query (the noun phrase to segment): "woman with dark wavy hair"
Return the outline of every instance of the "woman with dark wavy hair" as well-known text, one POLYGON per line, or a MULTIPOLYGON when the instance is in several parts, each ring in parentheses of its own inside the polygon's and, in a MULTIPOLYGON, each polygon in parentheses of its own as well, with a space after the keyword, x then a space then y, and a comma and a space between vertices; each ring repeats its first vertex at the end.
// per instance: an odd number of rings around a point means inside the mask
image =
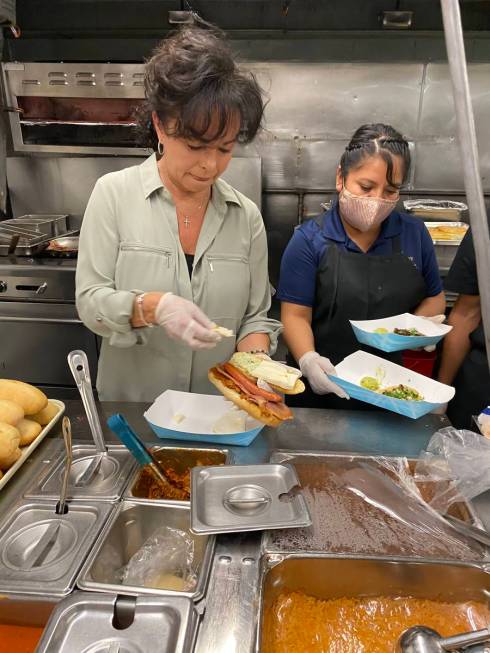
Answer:
POLYGON ((151 401, 165 389, 204 392, 215 391, 207 378, 208 368, 230 357, 234 350, 273 353, 281 324, 266 317, 270 304, 266 237, 262 218, 255 204, 220 178, 230 161, 236 142, 249 143, 262 125, 263 105, 261 90, 253 76, 238 69, 226 40, 215 30, 187 27, 160 43, 146 66, 145 83, 146 101, 138 116, 148 144, 157 151, 140 165, 106 175, 98 180, 88 204, 81 229, 77 279, 77 306, 82 320, 93 331, 103 337, 97 384, 102 399, 151 401), (233 337, 222 338, 213 328, 217 324, 231 330, 233 337))
MULTIPOLYGON (((336 176, 337 201, 331 209, 298 228, 287 247, 282 260, 278 296, 281 301, 281 313, 287 345, 308 383, 307 391, 300 397, 288 397, 290 405, 331 408, 366 409, 369 405, 353 400, 346 404, 346 393, 327 377, 335 372, 334 366, 354 351, 367 348, 356 341, 349 320, 379 319, 408 312, 440 321, 444 318, 445 300, 432 240, 423 222, 418 218, 396 211, 400 189, 408 177, 410 166, 410 152, 407 140, 389 124, 365 124, 356 131, 341 157, 336 176)), ((388 357, 377 350, 372 353, 388 357)))

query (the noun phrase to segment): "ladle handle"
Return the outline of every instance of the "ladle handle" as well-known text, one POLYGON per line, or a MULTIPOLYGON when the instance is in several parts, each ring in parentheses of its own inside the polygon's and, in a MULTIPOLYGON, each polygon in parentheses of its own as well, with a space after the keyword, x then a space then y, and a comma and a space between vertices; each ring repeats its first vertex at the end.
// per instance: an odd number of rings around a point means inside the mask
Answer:
POLYGON ((80 393, 89 425, 97 452, 105 454, 107 450, 102 429, 99 419, 92 389, 89 366, 87 357, 84 351, 80 350, 74 350, 67 355, 68 363, 80 393))
POLYGON ((62 429, 66 453, 65 467, 64 472, 58 507, 58 514, 63 515, 65 512, 65 508, 68 485, 69 477, 72 461, 72 445, 71 424, 68 417, 64 415, 62 422, 62 429))
POLYGON ((473 645, 486 642, 490 639, 490 628, 486 628, 480 630, 441 639, 440 644, 443 649, 447 651, 455 651, 473 645))

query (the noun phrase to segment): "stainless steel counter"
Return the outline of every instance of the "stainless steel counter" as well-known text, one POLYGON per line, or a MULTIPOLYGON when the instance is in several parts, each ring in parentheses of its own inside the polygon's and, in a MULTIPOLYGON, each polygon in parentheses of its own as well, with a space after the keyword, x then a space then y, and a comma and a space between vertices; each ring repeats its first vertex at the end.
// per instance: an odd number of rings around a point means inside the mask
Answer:
MULTIPOLYGON (((352 452, 416 457, 428 441, 433 432, 449 423, 446 417, 430 415, 416 421, 383 412, 326 411, 313 409, 295 409, 295 420, 276 430, 266 427, 250 447, 226 447, 232 451, 235 463, 248 463, 267 462, 273 449, 314 450, 352 452)), ((206 597, 199 606, 204 613, 195 649, 195 653, 252 653, 255 649, 259 588, 260 534, 249 533, 219 537, 217 544, 206 597)), ((105 402, 98 405, 101 421, 107 441, 116 440, 105 425, 108 417, 115 412, 122 412, 133 427, 146 442, 175 445, 178 441, 157 439, 143 417, 146 404, 105 402)), ((22 473, 7 486, 0 496, 0 512, 7 510, 15 500, 21 497, 29 481, 29 470, 40 461, 49 461, 54 447, 59 446, 60 428, 59 424, 26 464, 22 473)), ((91 436, 81 402, 68 400, 66 404, 66 414, 71 418, 74 441, 88 441, 91 436)), ((490 527, 490 493, 476 500, 477 515, 490 527)))

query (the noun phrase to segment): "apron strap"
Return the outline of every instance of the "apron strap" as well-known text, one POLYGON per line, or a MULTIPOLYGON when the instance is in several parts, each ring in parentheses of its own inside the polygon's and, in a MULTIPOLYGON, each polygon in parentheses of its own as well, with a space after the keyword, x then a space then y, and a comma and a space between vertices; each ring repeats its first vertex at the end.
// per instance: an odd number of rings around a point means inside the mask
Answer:
POLYGON ((392 240, 392 253, 395 254, 400 254, 402 253, 401 244, 401 239, 399 235, 396 235, 392 240))

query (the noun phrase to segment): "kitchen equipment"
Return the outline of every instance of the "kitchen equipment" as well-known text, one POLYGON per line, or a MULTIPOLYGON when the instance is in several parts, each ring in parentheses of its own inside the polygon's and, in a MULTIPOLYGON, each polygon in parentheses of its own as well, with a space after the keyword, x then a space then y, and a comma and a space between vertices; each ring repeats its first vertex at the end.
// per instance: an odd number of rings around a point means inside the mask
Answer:
POLYGON ((486 546, 490 546, 490 533, 482 529, 466 523, 460 519, 451 515, 444 515, 444 517, 458 532, 479 542, 486 546))
MULTIPOLYGON (((269 553, 294 552, 324 552, 356 556, 407 559, 464 560, 471 561, 484 559, 486 550, 478 544, 460 537, 443 519, 421 501, 430 502, 434 488, 430 484, 417 482, 414 478, 417 460, 400 457, 376 456, 318 451, 301 451, 277 450, 272 453, 270 461, 274 463, 289 463, 296 470, 313 522, 312 528, 265 532, 263 538, 263 547, 269 553)), ((462 499, 450 505, 449 514, 469 525, 482 526, 470 503, 462 499)))
POLYGON ((443 653, 447 651, 459 651, 475 644, 483 643, 489 641, 490 637, 490 629, 487 628, 453 636, 451 637, 443 638, 433 629, 422 626, 415 626, 404 632, 399 641, 397 651, 399 653, 443 653))
POLYGON ((58 408, 58 412, 46 426, 45 425, 40 433, 30 445, 21 448, 21 456, 9 469, 5 471, 0 481, 0 490, 3 488, 31 454, 39 445, 44 438, 45 438, 64 412, 65 410, 65 404, 61 401, 53 399, 49 401, 58 408))
POLYGON ((56 238, 51 240, 44 254, 54 257, 76 257, 78 254, 79 240, 78 236, 67 236, 56 238))
POLYGON ((304 527, 311 525, 311 520, 307 505, 300 491, 298 478, 292 466, 278 464, 193 468, 191 475, 191 530, 196 533, 218 533, 304 527))
MULTIPOLYGON (((215 466, 232 462, 231 453, 227 450, 201 448, 167 447, 152 447, 151 451, 153 455, 164 468, 172 470, 181 477, 188 474, 190 483, 190 473, 192 468, 198 466, 215 466)), ((161 498, 154 498, 149 496, 149 489, 152 482, 152 477, 138 466, 129 482, 123 497, 132 501, 147 500, 151 499, 152 503, 159 502, 170 503, 174 501, 165 495, 161 498)))
POLYGON ((89 504, 82 502, 72 503, 68 512, 63 515, 55 514, 57 502, 23 502, 17 505, 16 509, 7 516, 0 530, 0 593, 41 594, 48 597, 62 597, 69 593, 73 587, 77 575, 86 555, 91 548, 113 507, 107 503, 89 504))
POLYGON ((91 591, 112 592, 119 594, 139 595, 148 594, 159 595, 186 596, 196 601, 203 597, 211 564, 213 559, 214 537, 194 536, 189 532, 190 522, 190 507, 182 503, 170 505, 159 505, 149 502, 134 502, 126 501, 121 502, 104 529, 97 543, 93 548, 77 580, 78 588, 91 591), (193 590, 183 591, 172 589, 126 585, 121 582, 121 570, 149 538, 162 527, 168 527, 188 532, 194 541, 194 551, 193 568, 197 576, 197 582, 193 590))
MULTIPOLYGON (((275 622, 277 618, 278 600, 282 592, 299 592, 319 600, 335 600, 347 597, 354 601, 379 597, 396 598, 407 597, 441 603, 442 612, 446 603, 459 605, 458 614, 465 615, 468 620, 475 620, 475 611, 466 604, 471 601, 477 601, 486 612, 487 592, 490 587, 490 574, 477 565, 454 563, 436 563, 425 560, 417 561, 388 560, 384 558, 366 559, 341 555, 308 556, 292 554, 287 556, 270 555, 263 559, 260 584, 260 607, 261 619, 258 635, 256 652, 263 650, 264 638, 268 633, 264 629, 264 622, 269 619, 275 622)), ((339 622, 334 627, 332 632, 342 633, 343 624, 339 622)), ((313 633, 298 633, 305 638, 313 633)), ((483 621, 480 616, 476 627, 483 621)), ((391 632, 396 636, 391 623, 391 632)), ((396 640, 392 643, 395 650, 396 640)), ((270 620, 268 625, 274 627, 270 620)))
POLYGON ((75 592, 59 603, 52 615, 37 649, 37 653, 49 653, 53 651, 60 653, 72 653, 77 650, 92 653, 134 653, 159 651, 163 653, 186 653, 192 650, 198 624, 198 614, 190 599, 182 597, 167 598, 162 596, 119 597, 115 594, 75 592), (125 628, 117 627, 121 621, 125 624, 125 628))
POLYGON ((138 463, 149 470, 155 479, 161 484, 163 489, 175 499, 182 499, 186 498, 186 493, 166 476, 165 472, 158 461, 134 432, 121 414, 114 414, 108 420, 108 425, 133 455, 138 463))
POLYGON ((98 471, 104 457, 107 453, 107 450, 93 395, 88 360, 86 354, 81 350, 76 350, 68 353, 68 364, 72 373, 80 393, 89 424, 95 447, 97 453, 81 475, 76 480, 75 485, 80 487, 88 485, 98 471))
POLYGON ((19 228, 26 228, 32 231, 37 232, 46 236, 53 237, 60 236, 68 232, 68 215, 64 214, 27 214, 22 216, 3 221, 0 226, 3 228, 8 227, 19 228))
POLYGON ((68 507, 66 504, 68 481, 72 459, 72 450, 71 425, 68 417, 63 416, 62 429, 66 455, 65 460, 65 469, 60 493, 60 497, 55 509, 55 513, 59 516, 58 519, 52 519, 36 544, 24 558, 22 564, 24 569, 28 569, 40 567, 47 558, 56 544, 60 531, 62 531, 64 515, 68 512, 68 507))
POLYGON ((56 389, 57 397, 78 398, 78 392, 66 362, 68 353, 75 349, 82 349, 87 352, 90 364, 95 369, 97 362, 97 336, 83 325, 78 315, 75 304, 75 275, 76 261, 68 259, 34 258, 0 256, 0 342, 8 342, 8 347, 0 347, 0 367, 5 378, 17 378, 21 368, 23 379, 43 389, 48 396, 56 389), (36 343, 36 356, 32 355, 32 349, 26 343, 36 343))
POLYGON ((69 418, 65 416, 62 422, 62 430, 66 453, 65 469, 62 484, 60 496, 60 500, 57 507, 57 512, 61 515, 65 514, 66 502, 70 470, 73 458, 72 453, 72 443, 71 424, 69 418))
MULTIPOLYGON (((108 453, 103 458, 97 472, 89 483, 81 486, 78 482, 93 462, 96 456, 93 445, 81 445, 72 446, 73 462, 70 474, 68 493, 70 499, 94 500, 114 502, 120 498, 131 475, 135 466, 134 459, 123 445, 108 445, 108 453)), ((64 454, 57 457, 51 465, 42 469, 24 495, 26 498, 43 499, 53 499, 59 491, 63 473, 64 454)))
POLYGON ((464 236, 464 234, 454 238, 455 239, 439 239, 436 231, 430 232, 431 228, 438 227, 445 227, 468 228, 468 224, 461 222, 447 221, 443 222, 439 221, 431 221, 429 222, 424 222, 425 226, 429 229, 434 245, 437 260, 440 271, 449 270, 449 269, 455 257, 458 248, 464 236))
MULTIPOLYGON (((106 446, 93 394, 87 357, 83 351, 76 350, 68 353, 68 363, 80 392, 92 436, 94 440, 94 445, 75 445, 72 450, 73 454, 73 462, 69 479, 69 494, 71 498, 94 499, 105 501, 114 501, 120 498, 134 465, 134 461, 125 447, 114 445, 106 446)), ((33 498, 52 498, 59 490, 63 460, 62 455, 50 468, 34 481, 25 496, 33 498)))
POLYGON ((431 220, 444 220, 451 221, 460 220, 462 215, 469 210, 465 203, 446 200, 423 199, 415 200, 405 200, 403 204, 406 211, 417 216, 431 220))
POLYGON ((51 216, 47 219, 38 218, 36 222, 33 216, 30 223, 22 218, 26 216, 20 218, 10 219, 0 222, 0 255, 34 256, 44 251, 53 237, 58 235, 71 236, 77 236, 80 230, 69 230, 63 227, 66 223, 66 216, 62 215, 60 216, 51 216), (15 247, 11 246, 10 242, 13 236, 18 237, 15 247))

